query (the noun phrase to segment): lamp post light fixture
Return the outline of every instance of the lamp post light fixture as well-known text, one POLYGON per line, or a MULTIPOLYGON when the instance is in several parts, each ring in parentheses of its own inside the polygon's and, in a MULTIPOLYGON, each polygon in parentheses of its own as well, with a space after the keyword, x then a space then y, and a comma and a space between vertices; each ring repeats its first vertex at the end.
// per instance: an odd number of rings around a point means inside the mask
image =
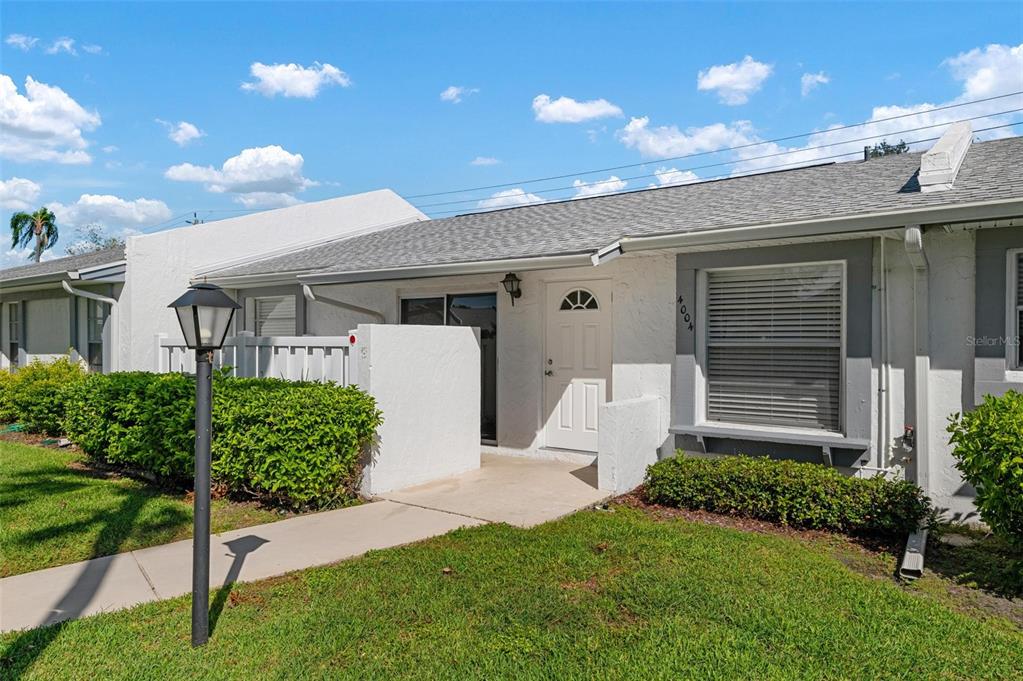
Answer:
POLYGON ((508 273, 501 282, 511 298, 512 306, 514 306, 514 300, 522 296, 522 292, 520 289, 520 283, 521 281, 517 275, 513 273, 508 273))
POLYGON ((196 399, 195 422, 194 501, 192 618, 191 638, 193 648, 207 643, 209 633, 209 566, 210 544, 210 454, 212 395, 211 369, 213 352, 223 346, 234 312, 241 307, 221 289, 213 284, 202 283, 191 286, 189 290, 168 306, 175 310, 187 346, 196 351, 196 399))

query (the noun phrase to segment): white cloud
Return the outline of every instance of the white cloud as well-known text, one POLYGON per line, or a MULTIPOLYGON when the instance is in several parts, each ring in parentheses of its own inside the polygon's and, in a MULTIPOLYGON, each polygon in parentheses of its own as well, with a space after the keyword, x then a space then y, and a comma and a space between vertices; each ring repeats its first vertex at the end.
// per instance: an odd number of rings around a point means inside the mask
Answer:
POLYGON ((629 123, 617 133, 619 141, 628 148, 636 149, 644 156, 650 158, 658 158, 680 156, 744 144, 756 139, 750 121, 737 121, 730 124, 718 123, 702 127, 691 127, 683 131, 674 125, 668 126, 649 127, 649 117, 631 118, 629 123))
POLYGON ((236 202, 248 208, 271 208, 284 207, 298 204, 302 201, 291 194, 284 193, 264 192, 253 192, 236 196, 236 202))
POLYGON ((830 83, 830 77, 822 71, 817 73, 804 73, 801 77, 801 95, 804 97, 808 96, 812 91, 821 85, 830 83))
MULTIPOLYGON (((802 146, 787 147, 772 143, 742 150, 737 156, 744 161, 733 168, 733 172, 748 172, 780 164, 808 164, 829 160, 847 160, 862 152, 863 146, 874 141, 847 141, 874 135, 877 142, 884 138, 893 143, 901 139, 908 141, 938 137, 944 132, 946 125, 965 118, 982 117, 970 122, 975 130, 1023 120, 1022 114, 994 115, 1007 109, 1019 108, 1023 101, 1021 97, 1003 99, 939 111, 928 111, 938 107, 972 101, 976 99, 1023 90, 1023 46, 990 45, 960 54, 943 62, 953 78, 963 84, 961 94, 949 101, 903 105, 874 106, 868 120, 881 122, 846 130, 835 130, 839 123, 808 137, 802 146), (751 158, 781 152, 790 152, 783 156, 761 159, 751 158), (904 131, 925 126, 936 126, 914 132, 904 131), (879 121, 894 116, 905 116, 894 120, 879 121), (832 158, 840 154, 850 154, 843 158, 832 158)), ((977 133, 975 137, 989 139, 1013 135, 1011 128, 977 133)), ((923 147, 928 147, 934 142, 927 142, 923 147)))
MULTIPOLYGON (((31 246, 21 249, 9 249, 0 256, 0 269, 28 265, 34 263, 33 252, 33 248, 31 246)), ((41 262, 49 261, 62 256, 56 249, 52 248, 43 252, 41 256, 41 262)))
POLYGON ((307 67, 292 63, 268 65, 255 61, 250 67, 250 73, 256 80, 252 82, 243 82, 241 88, 247 91, 254 91, 271 98, 279 94, 285 97, 312 98, 316 97, 321 89, 330 85, 351 86, 351 80, 345 72, 330 64, 323 64, 316 62, 311 66, 307 67))
POLYGON ((64 164, 86 164, 92 160, 86 149, 89 145, 82 133, 95 129, 102 122, 98 113, 88 111, 60 88, 38 82, 30 76, 25 79, 25 95, 19 93, 13 80, 7 74, 0 74, 0 157, 20 161, 52 161, 64 164))
POLYGON ((75 40, 65 36, 58 38, 48 47, 44 50, 48 54, 66 53, 77 57, 77 52, 75 46, 75 40))
POLYGON ((670 168, 660 167, 653 172, 659 184, 656 185, 652 184, 649 186, 668 186, 691 183, 700 179, 695 173, 689 170, 682 171, 674 167, 670 168))
POLYGON ((206 133, 190 122, 180 120, 177 124, 159 119, 155 121, 165 127, 168 132, 168 138, 177 144, 178 146, 183 147, 195 140, 206 135, 206 133))
POLYGON ((479 92, 479 88, 468 88, 464 86, 457 86, 451 85, 441 92, 439 96, 442 101, 453 103, 460 103, 464 96, 475 94, 479 92))
POLYGON ((57 218, 58 225, 62 227, 79 227, 91 224, 120 228, 140 227, 164 221, 171 217, 171 211, 163 201, 144 198, 128 200, 112 195, 82 194, 76 202, 67 205, 57 202, 47 204, 57 218))
POLYGON ((493 193, 490 198, 479 201, 477 205, 480 208, 498 208, 511 207, 544 202, 544 199, 532 193, 528 193, 520 188, 514 188, 493 193))
POLYGON ((970 100, 987 97, 1023 89, 1023 44, 1014 47, 1005 45, 991 44, 982 49, 977 48, 944 61, 944 65, 950 68, 953 78, 964 83, 964 90, 960 99, 970 100))
POLYGON ((773 70, 772 65, 756 61, 748 54, 741 62, 724 65, 715 65, 698 73, 697 88, 702 91, 715 91, 722 102, 728 105, 738 105, 745 104, 751 95, 760 89, 763 83, 771 74, 773 70))
MULTIPOLYGON (((682 130, 675 126, 650 127, 648 117, 634 118, 616 134, 620 142, 649 158, 687 155, 753 144, 757 145, 723 153, 723 158, 733 162, 714 174, 736 174, 760 171, 781 166, 787 168, 829 161, 851 160, 861 153, 864 145, 885 139, 893 143, 901 139, 910 142, 941 136, 947 125, 961 119, 980 117, 970 122, 974 130, 1023 121, 1022 113, 1000 114, 1003 110, 1021 107, 1023 97, 1007 98, 938 111, 930 111, 943 106, 966 103, 981 98, 1023 90, 1023 46, 990 45, 954 56, 944 62, 953 79, 961 83, 961 93, 950 100, 903 105, 874 106, 867 125, 843 129, 840 121, 808 136, 803 145, 785 146, 775 143, 762 143, 749 120, 682 130)), ((989 139, 1013 135, 1011 128, 975 133, 976 138, 989 139)), ((930 147, 930 141, 917 146, 930 147)))
POLYGON ((498 158, 482 156, 476 156, 470 163, 471 165, 478 166, 490 166, 499 164, 501 162, 498 158))
POLYGON ((207 191, 215 193, 232 193, 237 202, 247 205, 251 203, 285 205, 289 202, 297 202, 294 194, 317 184, 302 175, 304 160, 301 154, 293 154, 276 145, 245 149, 239 154, 226 160, 220 169, 209 166, 198 166, 188 163, 171 166, 165 173, 166 178, 177 181, 203 183, 207 191))
POLYGON ((115 145, 107 145, 103 147, 102 146, 101 151, 108 154, 116 152, 119 148, 115 145))
POLYGON ((579 198, 616 192, 625 189, 628 183, 616 176, 612 175, 604 180, 598 180, 591 182, 587 182, 577 179, 573 182, 573 186, 576 190, 576 195, 572 198, 579 198))
POLYGON ((563 96, 553 101, 547 94, 540 94, 533 99, 532 107, 537 121, 547 123, 577 123, 602 118, 623 116, 622 110, 617 106, 602 98, 588 101, 579 101, 563 96))
POLYGON ((29 51, 39 42, 38 38, 22 34, 14 33, 7 36, 4 42, 8 45, 23 51, 29 51))
POLYGON ((37 207, 35 203, 41 191, 41 186, 35 182, 23 178, 13 177, 8 180, 0 180, 0 207, 16 211, 25 211, 37 207))
POLYGON ((94 44, 82 44, 82 50, 89 54, 95 55, 100 54, 103 52, 102 46, 94 44))

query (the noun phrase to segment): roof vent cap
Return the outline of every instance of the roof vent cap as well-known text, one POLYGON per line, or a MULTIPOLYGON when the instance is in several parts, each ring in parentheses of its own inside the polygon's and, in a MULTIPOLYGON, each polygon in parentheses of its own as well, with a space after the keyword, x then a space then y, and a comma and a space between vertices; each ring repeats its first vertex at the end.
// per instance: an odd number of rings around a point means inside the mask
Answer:
POLYGON ((969 122, 963 121, 950 126, 932 148, 922 155, 918 180, 922 192, 944 191, 952 188, 955 179, 972 141, 972 129, 969 122))

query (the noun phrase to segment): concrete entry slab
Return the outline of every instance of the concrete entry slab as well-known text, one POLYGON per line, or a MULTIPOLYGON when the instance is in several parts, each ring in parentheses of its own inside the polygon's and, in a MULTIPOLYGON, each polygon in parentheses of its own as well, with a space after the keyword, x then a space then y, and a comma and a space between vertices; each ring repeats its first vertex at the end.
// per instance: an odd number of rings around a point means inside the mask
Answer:
POLYGON ((389 501, 453 513, 492 522, 502 522, 522 527, 529 527, 553 520, 607 499, 609 493, 597 489, 597 471, 595 467, 566 462, 486 454, 482 454, 480 469, 449 478, 380 495, 389 501))

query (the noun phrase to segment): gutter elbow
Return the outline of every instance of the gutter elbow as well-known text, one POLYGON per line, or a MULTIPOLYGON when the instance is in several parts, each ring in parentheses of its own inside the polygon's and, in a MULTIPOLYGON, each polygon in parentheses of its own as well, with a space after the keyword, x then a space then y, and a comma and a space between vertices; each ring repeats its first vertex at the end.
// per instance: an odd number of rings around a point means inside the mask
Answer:
POLYGON ((908 258, 912 266, 917 270, 926 270, 928 265, 923 242, 923 233, 920 225, 909 225, 905 227, 904 240, 904 247, 908 258))

